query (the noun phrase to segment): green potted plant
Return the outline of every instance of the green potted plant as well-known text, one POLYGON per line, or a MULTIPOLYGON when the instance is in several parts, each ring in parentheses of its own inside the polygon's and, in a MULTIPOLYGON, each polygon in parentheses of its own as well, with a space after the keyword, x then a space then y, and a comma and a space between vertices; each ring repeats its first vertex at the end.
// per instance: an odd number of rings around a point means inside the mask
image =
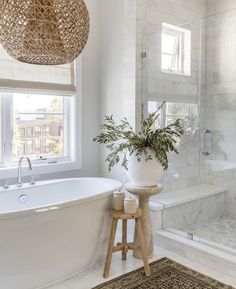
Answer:
POLYGON ((166 127, 160 128, 157 125, 157 121, 160 116, 160 112, 165 103, 164 101, 159 108, 153 113, 149 113, 146 118, 142 114, 140 130, 135 132, 126 118, 125 118, 118 124, 114 121, 113 116, 106 116, 103 124, 101 125, 102 133, 93 139, 93 141, 103 144, 109 153, 106 159, 109 171, 117 164, 121 161, 121 166, 124 167, 132 183, 136 186, 145 187, 152 186, 156 186, 162 176, 164 171, 168 169, 168 153, 173 152, 178 153, 177 146, 178 141, 184 133, 180 118, 166 127))

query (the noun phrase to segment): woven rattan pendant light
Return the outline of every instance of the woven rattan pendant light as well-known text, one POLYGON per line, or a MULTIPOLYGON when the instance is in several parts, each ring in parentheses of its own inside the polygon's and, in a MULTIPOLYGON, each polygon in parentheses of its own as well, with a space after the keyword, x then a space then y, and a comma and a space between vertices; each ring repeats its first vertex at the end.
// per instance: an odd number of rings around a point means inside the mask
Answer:
POLYGON ((0 43, 10 56, 22 62, 44 65, 54 65, 70 63, 79 55, 85 46, 88 38, 89 30, 89 15, 86 5, 83 0, 0 0, 0 43))

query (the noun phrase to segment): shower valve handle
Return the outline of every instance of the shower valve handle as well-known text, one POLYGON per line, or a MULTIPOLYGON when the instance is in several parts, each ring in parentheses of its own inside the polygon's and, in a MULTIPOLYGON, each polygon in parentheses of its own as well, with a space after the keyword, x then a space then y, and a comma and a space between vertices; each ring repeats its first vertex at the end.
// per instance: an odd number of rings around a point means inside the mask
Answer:
POLYGON ((211 154, 212 148, 212 131, 208 129, 206 129, 205 131, 204 129, 203 136, 203 149, 202 154, 205 156, 209 156, 211 154))

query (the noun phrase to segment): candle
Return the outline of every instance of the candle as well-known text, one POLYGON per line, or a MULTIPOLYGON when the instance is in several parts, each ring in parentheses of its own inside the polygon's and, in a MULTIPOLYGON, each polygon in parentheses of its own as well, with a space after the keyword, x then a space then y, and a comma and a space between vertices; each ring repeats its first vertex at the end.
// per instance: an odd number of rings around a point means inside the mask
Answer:
POLYGON ((123 211, 124 209, 124 203, 125 195, 124 193, 119 191, 115 191, 113 194, 113 209, 119 211, 123 211))
POLYGON ((137 203, 135 199, 131 198, 125 198, 124 203, 124 212, 128 214, 132 214, 137 212, 137 203))

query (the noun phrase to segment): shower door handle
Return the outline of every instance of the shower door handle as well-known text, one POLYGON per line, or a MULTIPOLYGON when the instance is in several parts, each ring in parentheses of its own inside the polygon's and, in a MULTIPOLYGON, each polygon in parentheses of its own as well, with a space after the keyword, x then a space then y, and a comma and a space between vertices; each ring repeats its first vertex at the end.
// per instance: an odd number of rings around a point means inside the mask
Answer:
POLYGON ((209 156, 211 154, 212 148, 212 132, 208 129, 207 129, 203 131, 203 137, 202 135, 203 143, 203 149, 202 154, 205 156, 209 156))

